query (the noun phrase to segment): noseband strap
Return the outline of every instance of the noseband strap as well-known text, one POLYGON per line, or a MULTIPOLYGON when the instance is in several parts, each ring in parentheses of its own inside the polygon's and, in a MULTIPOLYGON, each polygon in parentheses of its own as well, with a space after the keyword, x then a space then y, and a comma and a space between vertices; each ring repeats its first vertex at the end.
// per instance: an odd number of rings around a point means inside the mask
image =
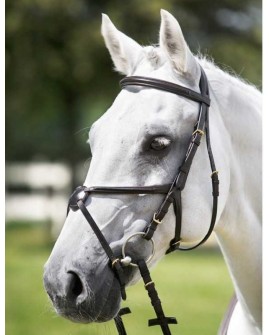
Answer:
POLYGON ((122 265, 121 267, 120 260, 114 254, 109 244, 93 218, 87 209, 84 202, 86 201, 89 196, 86 191, 86 187, 82 186, 78 186, 75 190, 71 196, 69 202, 69 206, 67 206, 73 210, 71 211, 75 211, 80 209, 82 213, 92 229, 99 241, 101 245, 108 257, 111 263, 111 265, 118 279, 120 286, 121 295, 123 300, 126 300, 125 283, 124 275, 122 265))
MULTIPOLYGON (((211 146, 209 123, 209 109, 210 103, 208 81, 203 69, 201 67, 201 76, 199 85, 200 89, 200 93, 194 91, 182 86, 169 82, 158 79, 138 76, 132 76, 124 78, 120 82, 122 89, 128 89, 129 86, 137 86, 148 89, 157 89, 175 94, 199 103, 199 109, 198 118, 191 135, 189 145, 187 149, 185 157, 179 168, 175 177, 171 184, 144 186, 126 186, 122 187, 90 186, 92 187, 80 186, 75 190, 70 198, 68 208, 74 211, 80 209, 95 234, 108 257, 112 268, 114 270, 120 284, 122 298, 126 299, 125 287, 124 262, 122 264, 120 259, 116 257, 105 237, 87 209, 85 203, 91 194, 159 194, 165 196, 160 206, 154 214, 153 218, 145 228, 143 236, 146 240, 151 240, 157 228, 164 218, 173 203, 173 206, 176 218, 175 223, 175 233, 173 238, 170 242, 169 248, 166 253, 176 250, 181 250, 185 251, 195 249, 206 241, 209 237, 214 229, 217 213, 219 190, 219 181, 211 146), (194 245, 186 248, 181 246, 182 212, 182 203, 181 194, 185 187, 186 183, 194 157, 204 134, 206 138, 206 143, 211 170, 212 190, 213 202, 211 219, 208 231, 202 239, 194 245)), ((158 319, 150 320, 149 325, 160 325, 164 335, 171 335, 168 323, 177 323, 175 319, 165 317, 157 293, 151 280, 150 274, 144 260, 142 260, 137 263, 153 306, 158 319)), ((125 314, 122 309, 119 315, 115 318, 115 322, 120 335, 126 334, 120 314, 125 314)))
POLYGON ((85 188, 85 192, 89 193, 114 194, 167 194, 171 186, 171 184, 166 185, 147 186, 141 187, 89 187, 85 188))

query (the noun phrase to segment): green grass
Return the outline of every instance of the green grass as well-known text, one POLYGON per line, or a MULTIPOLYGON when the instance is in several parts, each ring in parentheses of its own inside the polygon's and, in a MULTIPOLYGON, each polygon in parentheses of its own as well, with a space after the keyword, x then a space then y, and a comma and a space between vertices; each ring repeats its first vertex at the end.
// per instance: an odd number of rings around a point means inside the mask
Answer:
MULTIPOLYGON (((34 227, 21 225, 11 226, 6 231, 6 335, 102 335, 108 334, 113 335, 117 334, 114 327, 114 323, 87 325, 74 324, 69 321, 56 316, 43 288, 42 279, 43 265, 49 255, 52 246, 44 229, 38 225, 34 227)), ((166 314, 177 317, 179 324, 171 326, 172 334, 191 335, 210 335, 216 333, 232 293, 232 286, 223 259, 219 252, 205 249, 200 249, 192 252, 175 253, 165 257, 152 272, 152 277, 155 282, 166 314)), ((154 317, 147 294, 143 287, 142 283, 127 289, 128 299, 123 305, 131 307, 132 313, 123 317, 129 335, 142 334, 157 335, 162 334, 159 327, 147 328, 147 320, 154 317)))

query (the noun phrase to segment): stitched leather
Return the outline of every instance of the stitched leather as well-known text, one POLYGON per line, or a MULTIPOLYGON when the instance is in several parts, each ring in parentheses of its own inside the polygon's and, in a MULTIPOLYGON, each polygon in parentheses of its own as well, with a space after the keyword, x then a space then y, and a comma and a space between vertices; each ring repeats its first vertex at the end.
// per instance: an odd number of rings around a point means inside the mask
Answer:
POLYGON ((138 76, 131 76, 123 78, 120 82, 120 86, 123 88, 127 86, 141 86, 145 87, 158 89, 164 91, 176 94, 180 96, 186 97, 187 99, 202 103, 202 102, 210 106, 210 100, 208 96, 205 96, 199 93, 180 85, 176 84, 166 81, 158 79, 146 77, 138 76))

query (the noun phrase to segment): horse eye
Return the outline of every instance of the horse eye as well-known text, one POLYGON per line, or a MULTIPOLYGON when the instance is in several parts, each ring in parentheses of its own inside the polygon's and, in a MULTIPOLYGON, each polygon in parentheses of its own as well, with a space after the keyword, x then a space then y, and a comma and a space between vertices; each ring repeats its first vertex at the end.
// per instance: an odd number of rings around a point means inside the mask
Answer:
POLYGON ((165 137, 158 137, 154 138, 150 145, 151 149, 158 151, 161 151, 165 149, 171 144, 171 140, 165 137))

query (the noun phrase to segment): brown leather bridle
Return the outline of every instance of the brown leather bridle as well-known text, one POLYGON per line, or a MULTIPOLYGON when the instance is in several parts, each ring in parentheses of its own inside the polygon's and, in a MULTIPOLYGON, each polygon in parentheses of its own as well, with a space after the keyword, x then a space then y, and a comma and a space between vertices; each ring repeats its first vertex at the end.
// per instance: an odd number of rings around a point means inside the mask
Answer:
MULTIPOLYGON (((164 185, 142 186, 134 187, 78 186, 69 199, 68 209, 75 211, 80 209, 86 220, 87 220, 102 246, 110 261, 112 269, 114 270, 120 284, 122 299, 126 300, 125 285, 125 280, 123 270, 123 262, 114 254, 107 241, 89 212, 84 203, 91 194, 165 194, 164 198, 160 206, 153 216, 152 220, 146 226, 141 236, 147 240, 151 240, 159 224, 161 223, 172 204, 176 216, 174 236, 166 253, 169 253, 175 250, 181 250, 185 251, 195 249, 206 241, 211 234, 215 225, 217 211, 219 191, 219 181, 218 176, 211 147, 209 124, 209 109, 210 103, 208 82, 204 71, 201 67, 201 75, 199 85, 201 93, 198 93, 185 87, 169 82, 152 78, 137 76, 126 77, 119 82, 123 90, 130 86, 138 86, 148 88, 152 88, 173 93, 199 103, 200 105, 197 121, 194 128, 185 157, 172 183, 164 185), (181 247, 182 208, 181 201, 181 193, 185 186, 192 162, 204 134, 205 133, 208 155, 212 172, 211 176, 213 201, 212 215, 208 231, 204 237, 199 242, 192 246, 187 248, 181 247)), ((165 317, 155 288, 144 260, 139 260, 137 263, 153 306, 157 315, 157 319, 149 320, 149 325, 160 325, 164 334, 171 335, 168 323, 177 323, 174 318, 165 317)), ((121 310, 119 315, 115 319, 119 334, 126 334, 121 318, 121 314, 128 311, 121 310)))

